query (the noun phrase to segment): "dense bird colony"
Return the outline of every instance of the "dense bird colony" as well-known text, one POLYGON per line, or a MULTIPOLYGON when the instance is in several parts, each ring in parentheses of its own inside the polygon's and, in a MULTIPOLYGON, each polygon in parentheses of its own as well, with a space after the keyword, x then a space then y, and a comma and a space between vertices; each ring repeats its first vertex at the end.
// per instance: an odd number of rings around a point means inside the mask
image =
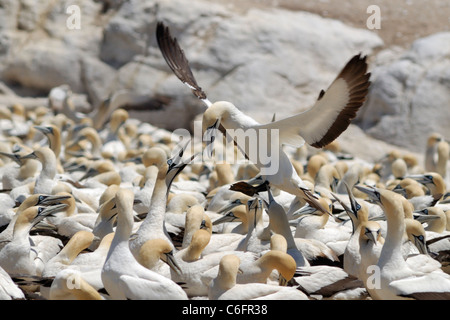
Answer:
POLYGON ((157 29, 157 38, 162 54, 175 74, 207 107, 202 120, 203 141, 177 141, 170 132, 132 118, 121 108, 114 110, 102 128, 96 129, 91 119, 74 112, 64 94, 47 106, 25 109, 22 105, 0 106, 0 299, 100 300, 109 299, 236 299, 240 300, 263 299, 303 300, 340 299, 450 299, 450 204, 447 191, 449 145, 439 134, 431 134, 424 149, 424 165, 415 157, 395 150, 372 162, 362 161, 357 155, 344 153, 335 139, 346 129, 365 99, 370 82, 365 57, 357 55, 350 59, 327 90, 321 91, 314 106, 306 112, 266 124, 259 124, 227 101, 211 102, 195 80, 184 53, 167 27, 160 23, 157 29), (220 135, 239 129, 256 131, 256 151, 271 149, 268 154, 276 157, 276 171, 252 153, 253 147, 236 140, 230 145, 220 135), (207 161, 225 145, 235 161, 207 161), (258 135, 264 130, 279 132, 279 143, 268 143, 258 135))

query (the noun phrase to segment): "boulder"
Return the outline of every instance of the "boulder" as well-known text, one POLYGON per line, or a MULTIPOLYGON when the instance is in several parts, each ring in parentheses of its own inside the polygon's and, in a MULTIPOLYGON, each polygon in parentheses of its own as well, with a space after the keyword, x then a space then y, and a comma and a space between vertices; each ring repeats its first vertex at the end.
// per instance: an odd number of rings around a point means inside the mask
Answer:
POLYGON ((449 111, 450 91, 450 32, 441 32, 415 41, 410 48, 391 62, 375 67, 372 72, 372 83, 367 102, 358 115, 356 123, 372 137, 415 151, 424 152, 428 136, 433 132, 440 132, 444 137, 450 138, 450 115, 449 111))

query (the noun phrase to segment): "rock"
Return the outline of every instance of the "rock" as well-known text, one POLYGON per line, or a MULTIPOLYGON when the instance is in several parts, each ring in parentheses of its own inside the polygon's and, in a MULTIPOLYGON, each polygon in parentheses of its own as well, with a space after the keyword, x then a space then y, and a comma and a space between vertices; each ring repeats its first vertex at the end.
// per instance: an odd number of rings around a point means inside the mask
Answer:
POLYGON ((0 58, 2 69, 0 80, 34 90, 45 96, 54 87, 67 84, 74 93, 86 94, 93 108, 98 110, 105 99, 124 90, 132 95, 120 101, 139 102, 140 106, 131 113, 154 124, 171 130, 181 127, 189 128, 193 118, 205 108, 171 72, 157 47, 155 36, 156 20, 162 20, 167 24, 184 49, 197 79, 212 101, 228 100, 260 121, 269 121, 275 111, 279 118, 305 110, 315 101, 321 89, 326 89, 339 71, 352 56, 360 52, 369 55, 384 44, 374 32, 347 26, 337 20, 327 19, 311 13, 278 9, 253 9, 239 12, 229 6, 203 0, 127 1, 62 0, 54 2, 46 0, 33 7, 28 0, 21 0, 21 7, 8 0, 0 12, 0 16, 13 15, 0 25, 0 58), (78 5, 81 13, 81 29, 72 30, 66 26, 68 5, 78 5), (141 96, 148 96, 147 102, 141 96))
POLYGON ((81 75, 81 68, 79 60, 78 51, 72 50, 59 41, 52 39, 31 44, 23 48, 21 54, 10 57, 8 65, 4 68, 2 76, 5 81, 17 83, 23 86, 43 91, 47 91, 56 86, 63 84, 67 84, 76 92, 83 92, 84 88, 81 75))
POLYGON ((415 41, 409 49, 405 51, 402 55, 391 62, 374 68, 372 75, 372 81, 367 102, 358 115, 356 123, 372 137, 418 152, 423 152, 429 134, 433 132, 439 132, 446 137, 450 137, 450 114, 448 110, 448 102, 450 98, 450 32, 442 32, 415 41))

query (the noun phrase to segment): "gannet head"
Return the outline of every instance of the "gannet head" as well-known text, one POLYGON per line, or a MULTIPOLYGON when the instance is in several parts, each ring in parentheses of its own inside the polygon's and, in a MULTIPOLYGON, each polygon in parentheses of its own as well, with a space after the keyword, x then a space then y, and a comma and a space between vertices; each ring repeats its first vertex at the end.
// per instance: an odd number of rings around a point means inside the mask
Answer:
POLYGON ((0 152, 0 156, 4 156, 12 160, 18 164, 20 166, 24 165, 23 164, 22 159, 23 159, 19 153, 12 153, 0 152))
POLYGON ((360 239, 373 242, 375 245, 380 241, 381 235, 381 228, 380 224, 375 221, 367 221, 363 223, 363 227, 361 231, 362 231, 360 235, 360 239))
POLYGON ((16 221, 14 228, 15 231, 23 227, 27 227, 30 228, 45 218, 45 217, 50 216, 54 213, 64 210, 68 206, 65 204, 59 204, 46 207, 40 206, 36 206, 30 207, 21 212, 16 221))
POLYGON ((235 285, 237 273, 240 271, 240 258, 233 254, 229 254, 222 257, 220 261, 219 266, 218 276, 223 280, 222 285, 227 289, 231 288, 235 285))
POLYGON ((417 248, 421 254, 428 254, 428 251, 426 243, 426 233, 422 223, 414 219, 405 219, 405 230, 408 238, 417 248))
POLYGON ((207 152, 211 158, 212 155, 213 145, 217 135, 216 131, 225 120, 225 123, 229 116, 231 110, 236 109, 236 108, 232 103, 224 101, 218 101, 213 104, 203 113, 202 124, 202 135, 203 139, 206 143, 207 152))
POLYGON ((111 116, 110 124, 110 128, 113 133, 117 134, 120 127, 124 125, 129 116, 128 112, 125 110, 121 108, 119 108, 114 111, 111 116))
POLYGON ((427 146, 430 147, 443 140, 441 134, 435 132, 430 135, 427 140, 427 146))
POLYGON ((413 179, 420 183, 421 183, 430 188, 430 187, 436 190, 441 193, 445 193, 446 188, 444 180, 440 174, 436 172, 428 172, 428 173, 416 175, 412 175, 406 176, 413 179))
POLYGON ((166 263, 169 267, 177 273, 182 275, 182 270, 176 260, 173 254, 173 249, 167 240, 159 238, 155 239, 151 239, 147 241, 143 244, 139 250, 138 259, 141 264, 150 269, 157 265, 157 261, 161 260, 166 263))

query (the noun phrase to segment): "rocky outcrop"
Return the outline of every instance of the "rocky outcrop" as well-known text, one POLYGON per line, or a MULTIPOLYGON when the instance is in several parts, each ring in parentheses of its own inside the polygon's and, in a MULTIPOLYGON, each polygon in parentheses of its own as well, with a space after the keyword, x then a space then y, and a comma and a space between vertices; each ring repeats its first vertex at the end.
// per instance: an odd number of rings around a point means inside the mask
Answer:
POLYGON ((67 84, 75 94, 84 94, 95 110, 106 99, 118 91, 130 91, 123 104, 138 110, 130 111, 131 115, 168 129, 190 126, 191 120, 205 108, 170 72, 157 47, 154 34, 157 20, 163 20, 171 29, 185 50, 198 81, 212 100, 229 100, 261 121, 270 121, 274 112, 280 117, 304 110, 312 104, 320 91, 328 86, 342 66, 356 53, 369 54, 384 44, 380 38, 368 30, 352 28, 336 20, 325 19, 311 13, 274 9, 253 9, 243 12, 235 12, 232 8, 203 0, 187 1, 182 0, 150 1, 90 1, 41 1, 33 6, 29 0, 6 1, 0 11, 0 41, 1 80, 22 90, 44 96, 54 87, 67 84), (80 8, 80 28, 70 29, 67 24, 71 14, 66 11, 72 4, 80 8))
POLYGON ((449 110, 450 92, 450 32, 442 32, 415 41, 410 48, 389 62, 374 68, 372 75, 372 83, 367 102, 359 114, 357 121, 358 125, 369 135, 378 139, 416 151, 423 151, 426 145, 426 140, 431 133, 438 132, 446 137, 450 137, 450 114, 449 110))

